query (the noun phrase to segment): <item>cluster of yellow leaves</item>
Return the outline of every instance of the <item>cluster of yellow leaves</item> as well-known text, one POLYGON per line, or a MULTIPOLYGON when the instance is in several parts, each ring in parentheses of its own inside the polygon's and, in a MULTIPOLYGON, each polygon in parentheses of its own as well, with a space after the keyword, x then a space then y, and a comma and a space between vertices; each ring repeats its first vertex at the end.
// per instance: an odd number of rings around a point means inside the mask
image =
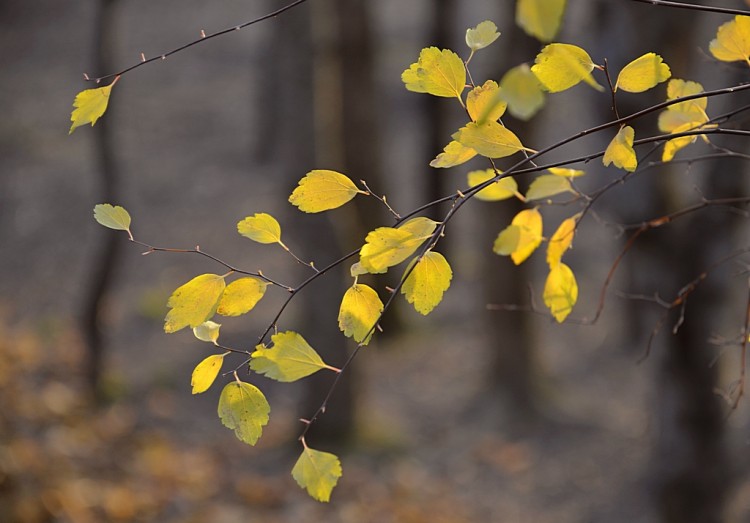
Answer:
MULTIPOLYGON (((666 110, 660 112, 658 123, 660 131, 672 134, 712 127, 715 126, 706 124, 709 119, 706 113, 707 103, 707 98, 703 97, 670 105, 666 110)), ((703 92, 703 87, 700 83, 675 79, 671 79, 667 88, 667 101, 703 92)), ((697 135, 674 138, 666 142, 662 155, 662 161, 671 161, 679 150, 696 141, 697 135)), ((705 135, 701 135, 706 140, 705 135)))

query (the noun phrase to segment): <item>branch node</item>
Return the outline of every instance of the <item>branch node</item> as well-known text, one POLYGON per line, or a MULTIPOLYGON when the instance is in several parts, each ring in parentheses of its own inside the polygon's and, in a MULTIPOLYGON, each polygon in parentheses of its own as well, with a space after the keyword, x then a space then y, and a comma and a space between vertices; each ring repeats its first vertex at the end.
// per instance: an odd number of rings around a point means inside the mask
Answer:
POLYGON ((204 30, 202 29, 201 28, 200 34, 202 38, 206 38, 206 34, 204 30))
POLYGON ((146 61, 146 58, 144 53, 142 51, 140 54, 141 61, 144 62, 146 61))

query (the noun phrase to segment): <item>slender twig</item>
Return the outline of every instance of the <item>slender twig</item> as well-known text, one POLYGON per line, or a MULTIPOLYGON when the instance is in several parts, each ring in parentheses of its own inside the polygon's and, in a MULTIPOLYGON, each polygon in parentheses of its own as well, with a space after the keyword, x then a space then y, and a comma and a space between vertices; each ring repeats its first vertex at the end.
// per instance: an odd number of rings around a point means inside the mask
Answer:
POLYGON ((726 14, 743 15, 747 16, 750 15, 750 11, 737 9, 692 4, 663 0, 631 0, 631 1, 650 4, 656 6, 686 9, 698 11, 712 12, 726 14))

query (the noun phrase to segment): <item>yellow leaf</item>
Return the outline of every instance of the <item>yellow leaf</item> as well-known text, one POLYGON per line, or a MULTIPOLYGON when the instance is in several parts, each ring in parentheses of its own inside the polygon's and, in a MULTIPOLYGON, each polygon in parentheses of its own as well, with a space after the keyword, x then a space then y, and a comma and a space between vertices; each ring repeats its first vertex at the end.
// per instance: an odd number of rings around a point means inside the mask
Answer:
POLYGON ((467 29, 465 37, 466 43, 467 45, 473 52, 486 47, 493 43, 500 35, 495 24, 490 21, 483 21, 474 28, 467 29))
POLYGON ((342 468, 338 457, 333 454, 315 450, 306 446, 292 469, 292 476, 301 488, 305 489, 312 498, 321 502, 329 502, 332 490, 336 485, 338 480, 342 475, 342 468))
MULTIPOLYGON (((480 191, 476 195, 477 199, 485 201, 498 201, 514 197, 518 195, 518 189, 516 181, 513 177, 509 176, 501 179, 480 191)), ((478 185, 496 176, 496 172, 492 169, 472 171, 467 174, 467 180, 470 187, 478 185)))
POLYGON ((218 304, 217 313, 224 316, 236 316, 244 314, 253 309, 253 308, 263 296, 269 283, 258 278, 252 277, 247 277, 235 280, 227 286, 218 304))
POLYGON ((174 291, 168 301, 167 306, 171 309, 166 316, 164 329, 166 333, 173 333, 185 327, 196 327, 212 317, 215 313, 218 303, 225 288, 225 282, 223 277, 215 274, 203 274, 194 278, 174 291))
POLYGON ((560 176, 568 178, 573 178, 585 175, 585 171, 580 170, 565 168, 552 167, 547 169, 547 171, 556 176, 560 176))
POLYGON ((568 178, 551 174, 545 174, 537 177, 530 185, 526 195, 526 200, 535 200, 542 199, 566 192, 570 192, 575 193, 568 178))
POLYGON ((456 97, 460 99, 466 83, 466 72, 463 62, 454 52, 447 49, 441 50, 435 47, 422 49, 418 61, 412 64, 402 75, 402 80, 408 90, 421 93, 426 93, 441 97, 456 97))
POLYGON ((258 213, 244 219, 237 224, 238 233, 256 242, 264 244, 277 243, 281 243, 281 230, 278 221, 270 215, 265 213, 258 213))
POLYGON ((594 80, 591 73, 595 65, 586 51, 579 47, 569 44, 555 43, 545 46, 535 59, 535 65, 531 67, 531 70, 546 89, 550 92, 560 92, 572 87, 583 81, 599 91, 603 91, 603 87, 594 80))
POLYGON ((653 53, 647 53, 626 65, 620 72, 614 90, 621 89, 628 92, 636 93, 645 91, 670 78, 671 72, 667 64, 663 62, 662 57, 653 53))
POLYGON ((332 170, 312 170, 302 178, 289 198, 289 202, 298 207, 302 212, 315 213, 337 208, 350 201, 359 193, 366 194, 357 187, 347 176, 332 170))
POLYGON ((114 82, 112 84, 103 87, 81 91, 76 96, 73 104, 75 108, 71 115, 72 124, 68 134, 71 134, 78 127, 89 123, 93 126, 96 122, 106 111, 109 99, 114 82))
POLYGON ((500 82, 501 94, 508 104, 508 112, 516 118, 526 121, 533 117, 545 103, 545 96, 542 90, 542 86, 527 64, 522 64, 507 71, 500 82))
POLYGON ((487 121, 497 121, 504 114, 507 104, 503 98, 500 88, 496 82, 488 80, 481 86, 477 86, 468 93, 466 103, 467 110, 472 120, 481 124, 487 121))
POLYGON ((528 34, 543 42, 548 42, 554 39, 559 30, 565 9, 566 0, 518 0, 516 7, 516 23, 528 34))
POLYGON ((679 132, 693 128, 699 128, 708 121, 708 117, 704 111, 699 112, 695 111, 685 112, 677 110, 672 111, 666 110, 659 113, 658 126, 661 131, 670 133, 679 132))
POLYGON ((250 445, 255 445, 262 433, 262 427, 268 423, 270 407, 266 399, 260 390, 251 384, 239 381, 235 381, 226 385, 221 394, 218 406, 218 414, 224 426, 235 431, 237 438, 250 445))
POLYGON ((478 154, 472 149, 464 146, 456 141, 452 141, 444 148, 444 152, 439 154, 435 159, 430 162, 429 166, 436 168, 447 168, 462 164, 471 159, 478 154))
POLYGON ((542 242, 543 223, 541 213, 536 209, 527 209, 520 212, 514 217, 510 226, 501 232, 495 241, 493 248, 494 252, 500 255, 506 255, 510 254, 511 258, 517 266, 527 259, 542 242))
POLYGON ((380 317, 384 307, 376 291, 369 286, 355 283, 345 293, 341 303, 338 318, 339 329, 348 337, 352 337, 355 341, 364 345, 368 344, 372 335, 373 328, 380 317))
POLYGON ((293 382, 310 375, 324 368, 330 368, 323 361, 318 354, 299 333, 289 331, 274 334, 271 338, 274 347, 268 348, 259 344, 251 355, 250 368, 255 371, 264 375, 269 378, 282 382, 293 382))
POLYGON ((193 327, 194 336, 199 340, 216 344, 218 338, 221 325, 215 322, 208 320, 197 326, 193 327))
POLYGON ((498 122, 489 121, 480 126, 473 122, 468 124, 452 135, 452 138, 465 146, 473 149, 480 155, 491 158, 498 158, 510 156, 524 149, 524 148, 517 136, 498 122))
POLYGON ((446 259, 440 253, 429 251, 416 264, 402 286, 401 292, 420 314, 427 315, 442 301, 444 292, 449 288, 452 277, 452 270, 446 259))
POLYGON ((195 368, 192 374, 191 384, 192 388, 192 394, 198 394, 207 391, 213 383, 218 375, 222 367, 225 354, 220 355, 211 355, 200 362, 195 368))
MULTIPOLYGON (((702 84, 692 81, 687 81, 679 79, 671 79, 667 86, 667 99, 672 100, 686 96, 697 94, 704 91, 702 84)), ((706 110, 708 98, 703 97, 668 106, 667 110, 685 112, 689 113, 696 112, 702 112, 706 110)))
POLYGON ((550 239, 547 250, 547 262, 550 267, 553 267, 560 263, 563 255, 571 246, 574 238, 577 221, 580 213, 563 221, 550 239))
POLYGON ((420 241, 420 243, 432 235, 438 223, 431 219, 424 217, 417 217, 408 220, 400 225, 397 229, 410 233, 415 239, 420 241))
POLYGON ((544 302, 557 322, 562 323, 572 310, 577 301, 578 293, 578 286, 574 275, 571 269, 562 262, 552 267, 545 283, 543 298, 544 302))
POLYGON ((603 159, 603 163, 606 167, 613 163, 617 167, 630 172, 634 171, 637 167, 637 160, 635 152, 633 148, 634 136, 634 131, 632 127, 628 126, 624 126, 618 132, 606 149, 603 159))
MULTIPOLYGON (((662 155, 662 161, 667 162, 671 161, 677 152, 681 149, 695 142, 697 138, 697 134, 690 136, 685 136, 671 139, 665 143, 662 155)), ((695 129, 697 127, 691 122, 688 123, 676 128, 672 130, 672 133, 679 133, 695 129)))
POLYGON ((113 206, 110 204, 99 204, 94 207, 94 218, 102 226, 117 230, 129 231, 131 220, 129 213, 122 206, 113 206))
POLYGON ((427 218, 419 217, 407 221, 398 228, 382 227, 368 233, 365 244, 360 251, 360 263, 369 273, 376 274, 386 272, 389 267, 399 264, 413 254, 416 250, 435 230, 437 223, 427 218))
POLYGON ((719 60, 728 62, 739 61, 744 61, 750 65, 750 17, 738 15, 732 21, 724 23, 718 28, 716 38, 710 42, 709 49, 713 56, 719 60))

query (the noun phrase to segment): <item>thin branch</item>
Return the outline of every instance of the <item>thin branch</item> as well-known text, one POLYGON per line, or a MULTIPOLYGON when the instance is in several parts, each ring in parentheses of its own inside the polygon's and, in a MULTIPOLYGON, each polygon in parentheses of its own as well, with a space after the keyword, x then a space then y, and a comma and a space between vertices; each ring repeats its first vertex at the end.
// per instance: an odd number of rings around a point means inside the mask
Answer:
POLYGON ((651 4, 651 5, 700 11, 739 15, 750 16, 750 11, 728 8, 692 4, 663 0, 630 0, 635 2, 651 4))

